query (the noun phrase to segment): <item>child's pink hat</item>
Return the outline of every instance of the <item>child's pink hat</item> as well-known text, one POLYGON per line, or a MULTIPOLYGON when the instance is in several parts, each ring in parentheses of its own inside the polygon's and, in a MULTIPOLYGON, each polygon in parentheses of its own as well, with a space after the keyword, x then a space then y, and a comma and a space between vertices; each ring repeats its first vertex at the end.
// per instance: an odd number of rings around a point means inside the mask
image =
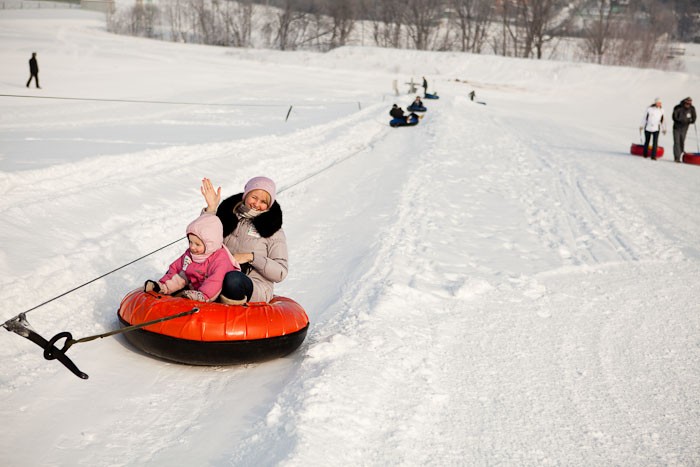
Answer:
POLYGON ((223 243, 223 226, 218 216, 209 214, 203 214, 193 221, 187 226, 186 233, 195 235, 205 244, 205 252, 202 256, 206 258, 222 247, 223 243))

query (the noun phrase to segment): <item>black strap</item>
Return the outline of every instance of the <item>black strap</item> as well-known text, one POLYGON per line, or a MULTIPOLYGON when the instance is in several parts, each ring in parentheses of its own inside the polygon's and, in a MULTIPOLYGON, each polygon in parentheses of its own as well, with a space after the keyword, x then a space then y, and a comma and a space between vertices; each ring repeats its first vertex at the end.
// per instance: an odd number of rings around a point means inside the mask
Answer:
POLYGON ((60 362, 74 374, 82 379, 88 379, 88 375, 84 373, 67 357, 65 353, 70 346, 71 336, 70 332, 63 332, 58 334, 48 341, 31 328, 23 313, 4 324, 6 329, 28 339, 36 344, 44 350, 44 357, 48 360, 56 359, 60 362), (63 338, 67 339, 63 347, 61 350, 55 346, 56 342, 63 338))
POLYGON ((74 340, 70 332, 64 331, 57 334, 48 341, 35 331, 28 322, 26 318, 25 313, 21 313, 7 322, 3 325, 6 329, 28 339, 36 344, 44 350, 43 355, 46 360, 57 360, 60 362, 74 374, 82 379, 88 379, 88 375, 79 369, 66 354, 67 350, 75 344, 94 340, 100 338, 128 332, 162 322, 193 314, 199 312, 199 308, 195 307, 191 309, 174 315, 164 317, 100 334, 86 337, 80 339, 74 340), (63 347, 59 349, 55 344, 62 339, 65 339, 63 347))

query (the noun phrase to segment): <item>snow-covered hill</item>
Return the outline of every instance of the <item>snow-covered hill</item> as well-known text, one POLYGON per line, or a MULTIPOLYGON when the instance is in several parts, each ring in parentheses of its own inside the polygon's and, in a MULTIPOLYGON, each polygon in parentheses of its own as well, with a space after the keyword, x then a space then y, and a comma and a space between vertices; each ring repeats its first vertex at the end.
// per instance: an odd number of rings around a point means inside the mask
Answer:
MULTIPOLYGON (((661 138, 668 155, 655 162, 629 155, 645 107, 660 95, 667 109, 698 90, 696 74, 446 53, 349 48, 322 54, 227 49, 160 42, 106 34, 102 17, 74 10, 0 11, 0 211, 2 322, 177 239, 203 206, 198 183, 207 175, 229 195, 240 191, 248 177, 264 174, 278 181, 290 251, 290 275, 276 290, 304 305, 312 322, 308 337, 298 352, 279 360, 247 366, 200 368, 162 362, 138 353, 120 336, 75 345, 68 354, 91 379, 81 381, 56 362, 43 360, 39 347, 13 333, 1 333, 0 412, 6 428, 0 442, 1 465, 239 465, 696 465, 700 463, 700 217, 700 167, 672 163, 670 134, 661 138), (391 129, 387 123, 390 104, 408 105, 411 95, 393 96, 390 83, 423 76, 440 95, 417 128, 391 129), (30 52, 38 52, 42 90, 25 87, 30 52), (471 89, 485 106, 468 100, 471 89)), ((77 338, 117 329, 116 309, 126 292, 161 274, 186 245, 183 241, 27 313, 28 320, 45 338, 67 329, 77 338)), ((699 151, 695 128, 690 128, 688 148, 699 151)))

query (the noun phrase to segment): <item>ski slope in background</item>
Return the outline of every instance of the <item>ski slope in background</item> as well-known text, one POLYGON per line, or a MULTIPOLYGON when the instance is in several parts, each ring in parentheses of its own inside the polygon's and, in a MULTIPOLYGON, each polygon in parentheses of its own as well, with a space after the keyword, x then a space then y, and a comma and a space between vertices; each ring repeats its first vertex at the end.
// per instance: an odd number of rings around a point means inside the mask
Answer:
MULTIPOLYGON (((138 353, 119 336, 73 346, 68 354, 91 379, 79 380, 58 363, 43 360, 39 347, 12 333, 0 334, 2 417, 6 428, 0 442, 1 465, 286 465, 696 465, 700 463, 700 216, 700 167, 672 163, 670 133, 660 140, 670 155, 654 162, 627 154, 645 107, 660 95, 667 111, 685 96, 699 94, 696 49, 688 48, 688 72, 670 72, 461 54, 345 47, 325 54, 232 49, 168 43, 106 34, 102 17, 74 10, 0 11, 0 212, 2 321, 178 239, 203 206, 198 183, 206 175, 231 196, 252 176, 267 175, 277 180, 290 252, 290 275, 275 291, 298 301, 307 311, 312 325, 303 347, 286 358, 255 365, 201 368, 163 362, 138 353), (391 94, 391 81, 423 77, 439 95, 418 127, 393 129, 388 126, 390 104, 408 105, 413 96, 391 94), (38 52, 42 90, 25 89, 30 52, 38 52), (484 106, 466 98, 472 89, 484 106)), ((46 338, 66 329, 78 338, 116 329, 119 300, 130 290, 159 275, 186 247, 184 240, 27 314, 32 326, 46 338)), ((698 145, 691 127, 688 148, 698 145)))

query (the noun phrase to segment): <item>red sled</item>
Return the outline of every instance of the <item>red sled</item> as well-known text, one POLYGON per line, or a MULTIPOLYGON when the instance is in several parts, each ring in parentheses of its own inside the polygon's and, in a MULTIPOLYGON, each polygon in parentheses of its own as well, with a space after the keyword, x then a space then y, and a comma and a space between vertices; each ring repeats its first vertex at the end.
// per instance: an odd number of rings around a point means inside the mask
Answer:
MULTIPOLYGON (((635 144, 633 143, 630 148, 630 152, 632 155, 643 156, 644 144, 635 144)), ((664 153, 664 148, 658 145, 656 157, 659 158, 663 157, 664 153)), ((652 149, 650 145, 646 154, 650 157, 651 155, 652 149)))
POLYGON ((683 163, 698 165, 700 165, 700 153, 684 153, 683 156, 683 163))

